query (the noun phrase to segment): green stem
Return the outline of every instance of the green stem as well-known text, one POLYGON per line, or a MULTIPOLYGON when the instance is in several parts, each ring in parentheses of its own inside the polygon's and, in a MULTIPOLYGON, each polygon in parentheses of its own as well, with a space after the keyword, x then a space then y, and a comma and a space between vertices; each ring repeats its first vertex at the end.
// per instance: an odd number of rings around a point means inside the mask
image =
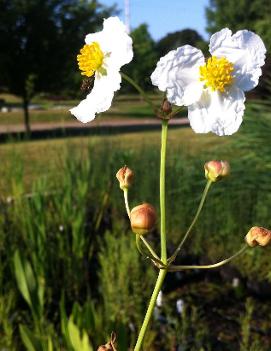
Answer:
POLYGON ((161 150, 160 173, 160 205, 161 227, 161 260, 165 265, 167 262, 167 254, 166 233, 166 206, 165 201, 166 203, 165 196, 165 181, 166 152, 167 138, 168 124, 168 120, 162 120, 161 146, 161 150))
POLYGON ((151 259, 156 266, 159 267, 160 270, 161 266, 164 270, 166 268, 162 261, 160 259, 151 247, 147 242, 145 244, 148 248, 149 252, 147 253, 144 252, 141 247, 141 243, 140 239, 142 239, 142 235, 140 235, 136 234, 136 245, 138 250, 140 254, 146 258, 147 258, 151 259))
POLYGON ((156 283, 155 287, 152 294, 148 308, 146 313, 145 318, 140 331, 134 350, 135 351, 140 351, 142 346, 143 341, 148 325, 152 316, 158 295, 160 291, 167 272, 166 270, 160 270, 156 283))
POLYGON ((125 188, 123 190, 125 205, 126 211, 129 218, 130 218, 130 210, 128 198, 128 190, 129 189, 125 188))
POLYGON ((187 265, 171 266, 167 268, 167 271, 174 272, 183 270, 194 269, 211 269, 219 267, 226 264, 240 255, 244 253, 244 252, 248 247, 248 245, 246 243, 240 250, 230 257, 214 264, 208 265, 199 265, 201 266, 193 265, 187 265))
MULTIPOLYGON (((162 120, 161 146, 161 152, 160 175, 160 205, 161 227, 161 260, 163 264, 167 264, 167 258, 166 235, 166 221, 165 188, 165 177, 166 155, 167 134, 168 126, 168 120, 162 120)), ((160 269, 159 273, 150 301, 139 335, 135 346, 134 351, 140 351, 142 346, 143 340, 148 326, 153 313, 158 294, 161 289, 164 280, 167 273, 167 269, 160 269)))
POLYGON ((203 207, 205 201, 209 190, 212 183, 212 181, 208 180, 203 193, 196 213, 193 220, 184 236, 182 240, 173 254, 168 260, 168 262, 169 264, 173 262, 174 261, 185 242, 194 226, 198 219, 203 207))
POLYGON ((144 237, 142 234, 141 237, 140 237, 142 241, 153 257, 160 261, 160 259, 152 247, 149 243, 144 237))
POLYGON ((157 108, 152 101, 145 92, 132 78, 125 74, 126 73, 121 72, 121 74, 122 78, 123 78, 135 88, 146 102, 147 103, 150 105, 155 113, 156 115, 157 111, 157 108))
POLYGON ((140 244, 140 235, 136 234, 136 245, 139 252, 139 253, 145 257, 145 254, 142 250, 140 244))

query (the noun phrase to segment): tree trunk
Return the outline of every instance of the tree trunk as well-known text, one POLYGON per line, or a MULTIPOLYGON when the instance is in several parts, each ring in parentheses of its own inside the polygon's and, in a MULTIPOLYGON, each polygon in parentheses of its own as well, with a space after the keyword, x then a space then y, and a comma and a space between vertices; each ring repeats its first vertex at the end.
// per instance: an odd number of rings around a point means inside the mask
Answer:
POLYGON ((29 101, 24 95, 23 100, 23 104, 24 116, 25 132, 27 137, 30 137, 31 131, 30 125, 29 112, 29 101))

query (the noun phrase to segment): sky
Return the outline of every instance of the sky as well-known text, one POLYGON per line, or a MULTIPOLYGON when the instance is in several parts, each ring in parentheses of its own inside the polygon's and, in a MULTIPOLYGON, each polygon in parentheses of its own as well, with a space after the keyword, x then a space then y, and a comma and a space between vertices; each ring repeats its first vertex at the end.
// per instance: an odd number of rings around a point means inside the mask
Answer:
MULTIPOLYGON (((187 28, 195 29, 206 39, 208 39, 208 35, 205 30, 206 25, 205 14, 205 7, 209 4, 209 0, 130 0, 130 21, 132 29, 143 23, 147 23, 149 26, 149 30, 154 40, 160 39, 168 33, 187 28)), ((124 21, 124 0, 100 0, 101 3, 108 5, 117 4, 118 8, 122 11, 119 16, 124 21)))

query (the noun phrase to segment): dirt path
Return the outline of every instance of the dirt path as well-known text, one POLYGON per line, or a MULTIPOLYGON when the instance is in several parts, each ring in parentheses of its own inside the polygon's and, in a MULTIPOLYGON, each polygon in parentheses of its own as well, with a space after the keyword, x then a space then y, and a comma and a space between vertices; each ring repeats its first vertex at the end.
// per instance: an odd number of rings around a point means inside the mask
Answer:
MULTIPOLYGON (((61 129, 68 130, 76 129, 80 128, 85 129, 93 129, 116 128, 131 127, 131 129, 138 127, 144 128, 144 126, 148 128, 152 126, 157 127, 161 124, 161 120, 154 118, 140 118, 135 119, 131 118, 121 119, 103 119, 97 119, 92 122, 84 124, 78 121, 64 122, 32 123, 31 128, 32 132, 48 132, 61 129)), ((24 133, 24 124, 13 125, 3 124, 0 127, 0 134, 9 134, 24 133)), ((170 125, 175 126, 184 126, 189 124, 188 119, 186 118, 170 120, 170 125)))

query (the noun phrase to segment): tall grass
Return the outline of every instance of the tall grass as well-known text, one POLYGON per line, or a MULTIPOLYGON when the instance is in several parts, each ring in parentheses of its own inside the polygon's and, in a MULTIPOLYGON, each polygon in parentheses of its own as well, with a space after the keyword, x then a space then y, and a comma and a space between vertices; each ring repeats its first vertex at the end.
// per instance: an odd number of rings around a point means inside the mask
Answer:
MULTIPOLYGON (((126 151, 106 143, 98 148, 91 146, 86 152, 67 146, 65 157, 59 160, 55 177, 43 175, 31 185, 31 189, 26 191, 24 179, 24 163, 16 154, 11 161, 13 171, 8 174, 12 192, 8 198, 1 198, 0 237, 0 335, 0 346, 11 350, 20 349, 24 345, 28 350, 75 349, 73 337, 88 338, 88 351, 107 341, 112 328, 119 333, 119 351, 126 350, 133 344, 133 336, 141 320, 146 301, 153 279, 153 270, 136 253, 133 235, 130 231, 121 196, 115 177, 117 169, 126 164, 135 171, 136 179, 130 195, 132 206, 144 201, 151 202, 158 209, 158 185, 159 149, 143 145, 137 150, 126 151)), ((167 174, 167 202, 169 237, 172 245, 179 240, 192 219, 205 183, 202 164, 209 159, 227 157, 232 164, 232 178, 215 185, 211 190, 205 207, 191 237, 190 244, 185 246, 185 254, 194 256, 198 260, 213 261, 233 253, 242 243, 244 235, 252 225, 270 226, 271 185, 270 181, 271 155, 269 151, 269 143, 271 122, 268 116, 261 115, 258 120, 247 121, 242 131, 228 149, 214 148, 211 153, 203 152, 196 156, 187 155, 178 147, 170 150, 167 174)), ((256 281, 271 280, 268 252, 255 249, 235 262, 236 266, 243 276, 256 281)), ((187 320, 200 320, 202 315, 192 312, 180 322, 183 329, 187 320)), ((192 331, 193 339, 206 340, 205 336, 192 331)), ((149 238, 157 246, 157 230, 149 238)), ((160 332, 160 327, 149 336, 155 340, 160 332)), ((185 345, 185 335, 178 341, 185 345)), ((208 350, 208 345, 203 341, 204 350, 208 350)), ((153 347, 150 339, 148 349, 153 347)))

